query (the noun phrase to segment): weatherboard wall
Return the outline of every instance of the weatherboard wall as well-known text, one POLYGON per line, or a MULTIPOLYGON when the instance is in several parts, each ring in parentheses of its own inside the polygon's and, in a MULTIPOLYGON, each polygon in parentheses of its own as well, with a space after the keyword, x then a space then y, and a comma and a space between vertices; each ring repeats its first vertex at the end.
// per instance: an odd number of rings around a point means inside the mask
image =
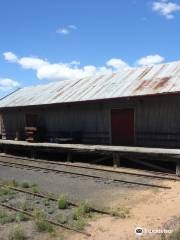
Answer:
POLYGON ((82 140, 84 143, 103 144, 111 144, 111 109, 133 108, 135 113, 135 145, 143 146, 166 147, 180 147, 180 96, 172 96, 141 97, 143 98, 117 100, 112 100, 105 102, 83 103, 63 105, 55 105, 17 108, 8 108, 1 111, 3 121, 3 125, 8 139, 14 139, 17 131, 23 133, 25 125, 25 115, 31 113, 38 114, 38 126, 44 129, 44 134, 46 134, 46 140, 48 141, 52 138, 58 137, 61 131, 69 132, 78 131, 82 131, 82 140))

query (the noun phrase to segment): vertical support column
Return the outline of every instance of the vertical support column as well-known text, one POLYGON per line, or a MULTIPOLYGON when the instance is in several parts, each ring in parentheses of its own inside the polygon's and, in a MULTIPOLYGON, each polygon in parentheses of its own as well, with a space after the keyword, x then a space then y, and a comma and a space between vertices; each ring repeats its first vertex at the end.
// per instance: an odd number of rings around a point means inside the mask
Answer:
POLYGON ((35 149, 32 149, 31 152, 31 157, 32 159, 36 159, 37 157, 37 153, 35 149))
POLYGON ((178 159, 176 163, 176 175, 180 177, 180 159, 178 159))
POLYGON ((72 158, 72 152, 69 151, 67 154, 67 162, 72 162, 73 161, 72 158))
POLYGON ((120 157, 119 153, 115 153, 117 152, 113 153, 113 166, 115 167, 119 167, 120 165, 120 157))
POLYGON ((2 151, 3 155, 9 154, 8 153, 8 149, 7 145, 4 145, 3 143, 2 147, 2 151))

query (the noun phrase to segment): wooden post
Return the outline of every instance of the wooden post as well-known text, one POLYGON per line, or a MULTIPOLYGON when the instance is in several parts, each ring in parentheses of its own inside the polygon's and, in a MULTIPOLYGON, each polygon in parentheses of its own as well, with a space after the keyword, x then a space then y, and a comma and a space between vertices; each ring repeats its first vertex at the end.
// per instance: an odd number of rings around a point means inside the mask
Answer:
POLYGON ((16 134, 15 141, 19 141, 19 131, 16 131, 16 134))
POLYGON ((8 154, 8 149, 7 145, 3 145, 2 150, 2 151, 4 155, 8 154))
POLYGON ((31 157, 32 159, 36 159, 37 155, 37 154, 36 150, 32 149, 31 152, 31 157))
POLYGON ((180 159, 178 159, 176 163, 176 175, 180 177, 180 159))
POLYGON ((72 162, 72 152, 69 151, 67 154, 67 162, 72 162))
POLYGON ((115 167, 119 167, 120 165, 120 157, 118 153, 113 153, 113 166, 115 167))

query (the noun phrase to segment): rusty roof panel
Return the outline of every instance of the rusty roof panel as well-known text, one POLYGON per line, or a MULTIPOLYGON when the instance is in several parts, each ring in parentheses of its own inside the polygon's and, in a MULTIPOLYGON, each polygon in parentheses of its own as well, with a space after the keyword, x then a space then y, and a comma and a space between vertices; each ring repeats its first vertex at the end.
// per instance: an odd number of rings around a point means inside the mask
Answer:
POLYGON ((0 108, 6 107, 27 106, 61 103, 66 103, 104 99, 139 96, 156 94, 180 92, 180 61, 176 62, 145 67, 126 69, 116 73, 89 77, 83 79, 54 82, 53 83, 22 88, 7 96, 0 100, 0 108))

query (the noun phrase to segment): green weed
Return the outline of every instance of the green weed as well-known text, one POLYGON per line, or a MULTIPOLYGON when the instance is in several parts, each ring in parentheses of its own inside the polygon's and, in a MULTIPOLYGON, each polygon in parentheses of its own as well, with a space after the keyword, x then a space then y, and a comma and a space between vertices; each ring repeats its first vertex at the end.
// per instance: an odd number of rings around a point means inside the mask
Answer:
POLYGON ((74 227, 79 230, 83 230, 87 224, 86 220, 82 218, 77 219, 79 220, 73 221, 73 227, 74 227))
POLYGON ((61 209, 66 209, 68 206, 68 202, 66 197, 62 195, 62 196, 59 197, 57 203, 58 201, 58 208, 61 209))
POLYGON ((21 183, 21 187, 24 188, 30 188, 30 184, 26 181, 24 181, 21 183))
POLYGON ((39 188, 36 186, 32 186, 31 190, 32 190, 33 193, 39 193, 39 188))
POLYGON ((82 218, 83 217, 91 217, 90 210, 90 208, 88 204, 84 203, 81 203, 79 207, 74 209, 73 214, 73 218, 74 220, 78 220, 82 218))
POLYGON ((16 194, 16 192, 7 187, 3 187, 1 188, 0 189, 0 199, 1 201, 5 201, 15 198, 16 194))

